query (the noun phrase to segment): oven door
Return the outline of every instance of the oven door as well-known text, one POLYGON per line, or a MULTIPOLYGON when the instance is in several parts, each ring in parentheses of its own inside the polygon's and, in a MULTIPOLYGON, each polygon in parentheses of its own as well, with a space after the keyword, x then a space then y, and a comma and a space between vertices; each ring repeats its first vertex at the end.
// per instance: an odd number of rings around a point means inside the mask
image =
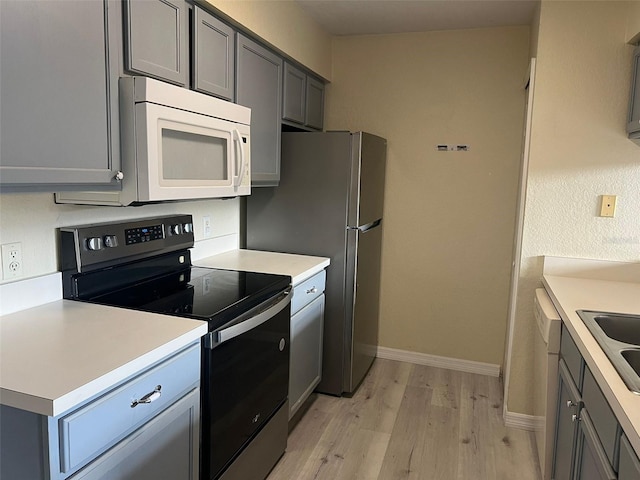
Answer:
POLYGON ((277 297, 264 303, 242 318, 205 337, 203 351, 203 367, 201 387, 202 395, 202 479, 216 479, 252 440, 271 417, 287 401, 289 374, 290 305, 290 288, 277 297))
POLYGON ((139 201, 154 201, 238 196, 250 194, 250 149, 249 126, 150 102, 142 102, 135 105, 136 151, 136 161, 139 201))

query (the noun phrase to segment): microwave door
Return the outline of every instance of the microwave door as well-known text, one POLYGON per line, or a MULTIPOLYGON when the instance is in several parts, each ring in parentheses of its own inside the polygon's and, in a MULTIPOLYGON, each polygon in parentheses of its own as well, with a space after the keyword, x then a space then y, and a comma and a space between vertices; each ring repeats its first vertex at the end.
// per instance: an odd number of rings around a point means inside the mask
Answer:
POLYGON ((236 144, 240 143, 240 158, 243 154, 241 132, 235 133, 242 125, 195 113, 145 102, 136 105, 136 127, 137 131, 136 160, 140 201, 155 201, 206 198, 241 195, 238 187, 244 183, 245 167, 239 168, 236 164, 236 144))

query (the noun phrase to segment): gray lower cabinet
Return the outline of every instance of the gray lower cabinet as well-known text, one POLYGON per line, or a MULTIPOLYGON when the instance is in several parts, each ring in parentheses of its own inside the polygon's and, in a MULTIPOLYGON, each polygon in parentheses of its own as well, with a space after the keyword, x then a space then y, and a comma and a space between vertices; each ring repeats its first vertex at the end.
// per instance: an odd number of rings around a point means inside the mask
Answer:
POLYGON ((234 30, 195 4, 193 8, 192 44, 192 85, 195 90, 232 101, 234 100, 235 56, 235 34, 234 30))
POLYGON ((634 451, 625 435, 622 435, 620 443, 619 465, 618 476, 618 480, 640 480, 640 460, 634 451))
POLYGON ((123 4, 124 11, 125 43, 125 69, 132 74, 143 74, 183 86, 188 86, 189 55, 188 50, 189 26, 189 15, 188 6, 185 0, 125 0, 123 4))
POLYGON ((70 478, 74 480, 127 480, 131 479, 142 480, 156 480, 165 478, 175 480, 198 480, 198 455, 199 441, 197 425, 199 408, 199 389, 195 389, 136 432, 122 441, 113 448, 70 478))
POLYGON ((183 350, 57 417, 49 417, 7 406, 1 406, 0 441, 0 478, 39 480, 87 479, 124 480, 133 478, 147 480, 170 478, 174 480, 198 480, 199 471, 200 341, 183 350))
POLYGON ((284 71, 283 100, 283 123, 294 126, 301 126, 308 130, 311 129, 322 130, 323 126, 324 106, 324 83, 318 79, 308 74, 289 63, 285 62, 284 71))
POLYGON ((580 411, 580 418, 577 443, 577 452, 576 479, 585 480, 616 480, 616 475, 611 466, 608 460, 590 416, 585 408, 580 411))
POLYGON ((293 417, 321 380, 322 372, 322 360, 324 325, 324 312, 325 298, 324 293, 326 281, 326 270, 322 271, 298 284, 294 285, 291 307, 291 339, 289 389, 289 420, 293 417))
POLYGON ((568 330, 563 325, 560 351, 559 374, 559 386, 554 454, 553 480, 640 480, 640 461, 626 438, 608 402, 569 334, 568 330))
POLYGON ((577 436, 578 413, 581 403, 580 394, 571 376, 564 360, 560 360, 559 369, 559 387, 557 411, 556 437, 554 457, 553 478, 556 480, 572 480, 574 477, 573 473, 574 467, 575 453, 574 448, 577 436))
POLYGON ((36 0, 0 1, 0 151, 0 181, 3 189, 25 189, 43 191, 72 190, 76 185, 118 187, 114 177, 120 166, 119 145, 118 88, 121 36, 121 3, 113 0, 94 1, 74 0, 47 2, 36 0))
POLYGON ((283 60, 274 53, 238 32, 236 46, 236 103, 251 108, 251 146, 252 186, 277 186, 280 178, 280 153, 283 64, 283 60))

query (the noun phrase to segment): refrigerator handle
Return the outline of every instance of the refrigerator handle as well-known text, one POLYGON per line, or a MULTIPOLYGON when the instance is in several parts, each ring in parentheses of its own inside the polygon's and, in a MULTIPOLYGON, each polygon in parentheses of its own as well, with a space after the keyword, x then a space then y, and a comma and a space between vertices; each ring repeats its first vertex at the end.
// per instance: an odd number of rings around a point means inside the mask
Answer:
POLYGON ((348 225, 347 230, 357 230, 361 233, 365 233, 370 230, 377 227, 381 224, 382 219, 379 219, 364 225, 358 227, 354 226, 349 226, 348 225))

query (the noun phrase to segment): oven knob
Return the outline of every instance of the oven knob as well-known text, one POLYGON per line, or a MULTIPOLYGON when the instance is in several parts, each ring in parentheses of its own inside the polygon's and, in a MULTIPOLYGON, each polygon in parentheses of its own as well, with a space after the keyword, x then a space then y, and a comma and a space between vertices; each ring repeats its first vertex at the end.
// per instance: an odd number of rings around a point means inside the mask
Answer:
POLYGON ((192 223, 187 223, 183 224, 183 229, 184 233, 192 233, 193 231, 193 227, 192 223))
POLYGON ((107 235, 105 236, 104 237, 104 243, 105 247, 112 248, 117 247, 118 245, 117 235, 107 235))
POLYGON ((170 225, 170 231, 172 235, 179 235, 182 233, 182 229, 180 224, 170 225))
POLYGON ((87 240, 87 246, 89 250, 96 251, 100 250, 103 248, 102 239, 99 237, 92 237, 88 239, 87 240))

